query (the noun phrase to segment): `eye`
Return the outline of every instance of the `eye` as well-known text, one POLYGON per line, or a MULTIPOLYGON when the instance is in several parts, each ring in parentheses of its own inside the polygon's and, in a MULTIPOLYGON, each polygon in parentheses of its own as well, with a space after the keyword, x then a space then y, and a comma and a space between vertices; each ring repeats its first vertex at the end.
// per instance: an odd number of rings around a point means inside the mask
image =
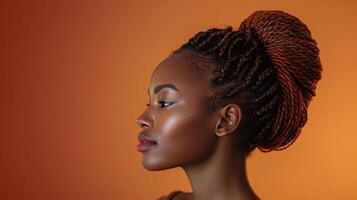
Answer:
POLYGON ((162 105, 167 105, 167 104, 171 105, 171 103, 169 102, 162 101, 158 101, 158 103, 159 103, 161 108, 166 107, 168 106, 164 106, 162 105))
MULTIPOLYGON (((168 106, 172 104, 171 102, 159 101, 158 100, 158 104, 160 104, 160 107, 163 108, 168 106)), ((150 103, 148 103, 144 104, 148 107, 150 106, 150 103)))

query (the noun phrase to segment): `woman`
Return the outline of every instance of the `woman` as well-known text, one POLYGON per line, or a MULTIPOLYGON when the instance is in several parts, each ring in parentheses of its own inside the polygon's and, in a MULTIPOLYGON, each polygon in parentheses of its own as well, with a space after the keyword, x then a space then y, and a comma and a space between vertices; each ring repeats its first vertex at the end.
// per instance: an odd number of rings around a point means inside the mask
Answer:
POLYGON ((157 66, 151 77, 149 91, 150 101, 147 108, 137 119, 138 124, 143 130, 139 135, 138 151, 143 153, 142 163, 145 169, 153 171, 181 167, 188 176, 193 193, 176 190, 159 199, 192 200, 225 200, 238 199, 242 200, 259 199, 250 185, 246 173, 246 159, 256 147, 263 152, 285 149, 295 141, 307 120, 307 108, 315 92, 316 84, 320 79, 322 70, 317 45, 306 25, 297 18, 282 11, 257 11, 242 22, 237 31, 230 26, 224 29, 214 28, 196 34, 157 66))

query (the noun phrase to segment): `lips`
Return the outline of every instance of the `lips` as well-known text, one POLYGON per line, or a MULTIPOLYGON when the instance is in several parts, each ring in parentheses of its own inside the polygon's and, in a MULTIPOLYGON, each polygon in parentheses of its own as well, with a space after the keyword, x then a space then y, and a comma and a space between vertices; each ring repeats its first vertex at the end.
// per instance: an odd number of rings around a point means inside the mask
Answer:
POLYGON ((138 140, 140 143, 147 144, 157 144, 157 142, 145 135, 146 134, 140 133, 138 136, 138 140))
POLYGON ((140 142, 137 146, 137 150, 141 152, 143 152, 156 147, 157 146, 157 142, 149 138, 149 137, 142 133, 141 132, 138 136, 138 141, 140 142))

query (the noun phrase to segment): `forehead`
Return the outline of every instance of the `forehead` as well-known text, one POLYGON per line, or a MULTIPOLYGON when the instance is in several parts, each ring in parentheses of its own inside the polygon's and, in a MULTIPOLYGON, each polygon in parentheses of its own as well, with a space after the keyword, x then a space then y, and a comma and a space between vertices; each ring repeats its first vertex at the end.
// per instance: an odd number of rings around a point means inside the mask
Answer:
POLYGON ((208 89, 209 84, 208 84, 210 76, 209 75, 210 66, 206 65, 202 66, 198 66, 200 61, 194 59, 186 53, 179 53, 181 52, 173 54, 164 60, 157 66, 152 75, 150 83, 150 93, 153 94, 154 87, 161 84, 170 83, 176 86, 179 90, 181 95, 194 96, 208 96, 210 92, 209 87, 208 89), (208 69, 201 69, 205 67, 208 69))

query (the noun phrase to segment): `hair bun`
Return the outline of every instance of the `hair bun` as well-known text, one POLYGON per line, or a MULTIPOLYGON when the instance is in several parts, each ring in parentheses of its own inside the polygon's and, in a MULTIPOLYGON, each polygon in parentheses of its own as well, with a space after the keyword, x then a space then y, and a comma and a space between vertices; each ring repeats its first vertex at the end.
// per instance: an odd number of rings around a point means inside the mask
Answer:
POLYGON ((322 69, 319 57, 319 50, 315 41, 311 36, 310 32, 306 25, 297 18, 285 12, 276 10, 277 11, 257 11, 252 14, 242 22, 238 30, 242 32, 255 32, 263 46, 265 53, 269 59, 275 70, 281 88, 283 101, 279 107, 273 125, 274 132, 268 141, 263 141, 262 148, 268 149, 272 147, 283 146, 294 142, 283 139, 288 135, 295 135, 295 140, 300 132, 301 127, 303 127, 307 120, 307 108, 310 101, 315 94, 316 82, 321 79, 321 73, 322 69), (282 143, 276 144, 277 140, 282 143))

